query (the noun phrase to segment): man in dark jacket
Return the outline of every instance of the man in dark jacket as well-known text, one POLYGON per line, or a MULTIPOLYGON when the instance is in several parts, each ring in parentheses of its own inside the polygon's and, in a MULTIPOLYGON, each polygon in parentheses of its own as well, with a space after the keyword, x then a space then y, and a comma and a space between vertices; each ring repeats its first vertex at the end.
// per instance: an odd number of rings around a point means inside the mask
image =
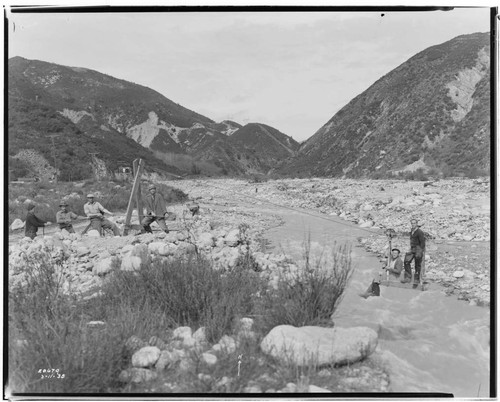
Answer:
POLYGON ((148 189, 149 193, 145 199, 145 203, 147 216, 145 216, 141 223, 145 231, 152 234, 152 230, 150 224, 156 221, 160 228, 167 233, 169 233, 168 229, 165 222, 165 214, 167 213, 166 206, 166 202, 161 194, 156 194, 156 185, 150 185, 148 189))
POLYGON ((39 227, 44 227, 48 222, 43 221, 34 214, 35 205, 30 203, 27 207, 28 210, 25 223, 25 236, 33 239, 36 237, 37 233, 39 227))
POLYGON ((410 242, 410 250, 406 253, 404 261, 404 270, 405 268, 404 278, 400 282, 406 283, 411 282, 411 263, 415 258, 415 268, 414 283, 418 283, 420 279, 421 264, 425 250, 425 237, 423 231, 419 227, 417 219, 413 219, 409 222, 411 223, 410 242))

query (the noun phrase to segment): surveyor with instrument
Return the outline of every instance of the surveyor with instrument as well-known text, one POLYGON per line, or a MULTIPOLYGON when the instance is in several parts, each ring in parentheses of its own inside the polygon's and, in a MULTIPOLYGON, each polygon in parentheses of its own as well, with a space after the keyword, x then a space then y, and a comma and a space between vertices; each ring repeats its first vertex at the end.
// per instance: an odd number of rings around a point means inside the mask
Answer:
POLYGON ((87 195, 87 202, 84 206, 84 211, 87 217, 89 218, 91 227, 101 233, 101 228, 110 229, 112 230, 115 236, 121 236, 119 229, 117 225, 105 218, 104 215, 106 213, 110 215, 114 215, 100 204, 101 203, 94 201, 95 196, 91 193, 87 195))
POLYGON ((401 281, 403 283, 407 283, 411 282, 412 275, 411 266, 411 262, 415 259, 415 271, 413 279, 413 284, 418 284, 420 280, 422 261, 424 257, 425 249, 425 236, 416 219, 411 219, 410 224, 411 224, 410 239, 410 250, 405 254, 404 267, 405 272, 404 277, 401 281))
POLYGON ((389 277, 400 280, 399 279, 401 274, 403 270, 403 261, 400 256, 400 250, 394 247, 391 251, 391 257, 392 257, 388 262, 388 264, 384 267, 383 268, 388 274, 389 272, 389 277))
POLYGON ((151 184, 148 188, 149 194, 145 197, 146 215, 141 223, 146 233, 152 233, 151 224, 156 221, 159 226, 164 232, 169 233, 169 230, 165 222, 165 215, 168 214, 166 207, 166 202, 161 194, 157 193, 155 184, 151 184))

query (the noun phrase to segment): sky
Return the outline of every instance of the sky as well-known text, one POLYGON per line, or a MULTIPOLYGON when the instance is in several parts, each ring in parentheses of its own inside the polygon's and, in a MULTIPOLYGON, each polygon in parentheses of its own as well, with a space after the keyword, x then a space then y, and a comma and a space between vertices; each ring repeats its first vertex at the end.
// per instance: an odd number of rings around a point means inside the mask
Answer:
POLYGON ((215 121, 232 120, 242 124, 257 122, 267 124, 299 141, 309 138, 349 101, 367 89, 377 80, 422 50, 464 34, 490 31, 489 7, 457 8, 451 11, 413 12, 312 12, 208 12, 122 13, 68 13, 28 14, 8 13, 8 57, 20 56, 70 66, 88 68, 153 89, 175 102, 215 121))

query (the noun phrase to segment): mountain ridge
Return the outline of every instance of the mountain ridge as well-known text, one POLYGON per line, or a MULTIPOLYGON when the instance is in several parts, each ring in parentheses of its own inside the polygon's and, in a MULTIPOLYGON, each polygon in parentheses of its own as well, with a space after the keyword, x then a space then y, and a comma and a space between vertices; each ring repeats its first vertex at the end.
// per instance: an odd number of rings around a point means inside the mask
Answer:
POLYGON ((489 48, 490 38, 488 32, 460 36, 442 44, 433 46, 418 53, 379 79, 366 90, 355 97, 300 146, 297 157, 287 161, 277 171, 283 174, 303 174, 317 176, 356 177, 375 177, 388 175, 396 171, 405 169, 418 160, 422 160, 426 169, 439 172, 464 174, 472 169, 489 170, 489 158, 488 137, 490 129, 489 113, 490 109, 489 90, 490 77, 489 48), (475 143, 469 139, 474 137, 475 143))

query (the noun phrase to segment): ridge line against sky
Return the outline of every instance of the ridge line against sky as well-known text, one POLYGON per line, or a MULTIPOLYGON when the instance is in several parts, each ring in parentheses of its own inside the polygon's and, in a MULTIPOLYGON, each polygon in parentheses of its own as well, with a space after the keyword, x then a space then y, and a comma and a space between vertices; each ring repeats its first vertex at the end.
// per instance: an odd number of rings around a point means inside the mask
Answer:
POLYGON ((69 66, 87 68, 151 88, 174 102, 216 121, 232 120, 244 125, 252 121, 267 124, 299 141, 309 138, 339 110, 376 81, 419 52, 462 35, 490 30, 490 10, 484 6, 443 12, 305 12, 262 12, 128 13, 28 14, 8 13, 9 57, 19 56, 69 66))

